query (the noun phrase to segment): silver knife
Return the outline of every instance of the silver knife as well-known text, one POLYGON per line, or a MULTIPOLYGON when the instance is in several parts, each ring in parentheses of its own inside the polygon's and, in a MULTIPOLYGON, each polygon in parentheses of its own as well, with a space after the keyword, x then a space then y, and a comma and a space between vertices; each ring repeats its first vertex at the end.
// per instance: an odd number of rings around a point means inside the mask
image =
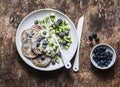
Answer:
POLYGON ((79 70, 79 55, 80 43, 82 32, 83 24, 84 20, 84 16, 80 17, 80 18, 78 22, 77 29, 78 43, 77 52, 75 56, 75 60, 73 66, 73 71, 76 72, 79 70))

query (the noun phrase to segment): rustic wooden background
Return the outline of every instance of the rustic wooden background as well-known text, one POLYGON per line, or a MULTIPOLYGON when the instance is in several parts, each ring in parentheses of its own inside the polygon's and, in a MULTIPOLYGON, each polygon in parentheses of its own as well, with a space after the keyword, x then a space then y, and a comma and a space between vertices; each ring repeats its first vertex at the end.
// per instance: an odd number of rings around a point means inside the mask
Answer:
POLYGON ((120 0, 0 0, 0 87, 120 87, 120 0), (80 71, 76 73, 74 73, 71 68, 71 70, 67 70, 63 68, 57 71, 47 72, 38 71, 31 68, 26 64, 24 63, 17 52, 15 42, 15 36, 18 25, 23 18, 28 14, 33 11, 38 9, 42 9, 43 8, 51 8, 56 9, 64 13, 69 16, 76 26, 79 18, 82 15, 86 16, 85 17, 84 26, 82 36, 80 56, 81 57, 80 62, 80 71), (90 49, 89 44, 88 35, 90 34, 95 31, 97 32, 100 39, 100 43, 107 43, 113 46, 117 54, 117 60, 114 66, 108 70, 102 71, 95 68, 93 66, 90 62, 90 60, 89 56, 91 48, 90 49))

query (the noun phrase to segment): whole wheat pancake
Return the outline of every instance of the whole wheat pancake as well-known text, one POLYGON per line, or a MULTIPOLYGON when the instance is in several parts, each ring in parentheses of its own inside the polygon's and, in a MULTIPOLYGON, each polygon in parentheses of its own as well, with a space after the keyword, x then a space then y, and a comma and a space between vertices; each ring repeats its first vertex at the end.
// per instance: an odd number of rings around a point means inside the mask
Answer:
POLYGON ((21 38, 22 44, 26 39, 31 38, 32 38, 32 29, 27 29, 23 31, 21 36, 22 40, 21 38))
POLYGON ((31 39, 27 39, 23 42, 21 50, 24 56, 28 58, 35 58, 37 56, 32 50, 32 40, 31 39))
POLYGON ((43 60, 42 61, 41 57, 39 57, 32 60, 32 62, 33 64, 39 67, 44 67, 48 66, 51 61, 51 58, 47 57, 43 60))
POLYGON ((32 30, 33 35, 36 35, 37 33, 37 36, 40 31, 41 29, 42 31, 43 27, 39 25, 35 25, 33 26, 32 27, 33 32, 32 30))

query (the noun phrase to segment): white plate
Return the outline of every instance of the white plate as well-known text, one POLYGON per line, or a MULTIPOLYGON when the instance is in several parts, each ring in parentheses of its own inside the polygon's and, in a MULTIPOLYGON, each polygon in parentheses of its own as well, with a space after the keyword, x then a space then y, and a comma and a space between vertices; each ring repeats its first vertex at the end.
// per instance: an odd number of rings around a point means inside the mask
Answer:
POLYGON ((64 14, 63 13, 56 10, 50 9, 39 9, 41 10, 37 10, 31 13, 24 18, 19 25, 16 33, 16 44, 18 52, 21 57, 25 63, 26 63, 33 68, 44 71, 50 71, 58 69, 64 66, 64 65, 62 61, 62 58, 59 64, 55 64, 55 65, 50 64, 50 65, 44 68, 35 66, 28 58, 24 57, 21 51, 21 45, 22 47, 21 39, 21 35, 24 30, 29 28, 33 25, 35 20, 39 20, 39 19, 43 18, 52 13, 56 13, 54 14, 59 18, 65 19, 67 21, 71 28, 70 32, 72 39, 73 42, 72 43, 68 51, 65 51, 65 52, 67 56, 68 60, 71 60, 73 57, 75 53, 77 46, 77 36, 76 29, 72 21, 64 14))

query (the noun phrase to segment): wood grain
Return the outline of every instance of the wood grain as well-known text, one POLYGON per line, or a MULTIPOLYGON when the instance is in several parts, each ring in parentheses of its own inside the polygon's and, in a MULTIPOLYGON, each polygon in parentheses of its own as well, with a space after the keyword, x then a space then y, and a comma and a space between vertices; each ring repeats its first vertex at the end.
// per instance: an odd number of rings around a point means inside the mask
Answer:
POLYGON ((120 0, 0 0, 0 87, 120 87, 120 0), (23 18, 28 14, 33 11, 38 9, 42 9, 43 8, 51 8, 56 9, 64 13, 69 16, 74 23, 77 27, 77 23, 80 16, 84 14, 85 18, 82 36, 80 52, 80 71, 76 73, 75 73, 71 70, 67 70, 63 68, 57 71, 49 72, 44 72, 35 70, 31 68, 26 64, 22 61, 18 53, 17 52, 15 42, 15 36, 18 25, 23 18), (117 60, 114 66, 108 70, 102 71, 95 68, 93 66, 90 61, 89 55, 91 50, 90 46, 89 45, 88 35, 94 32, 95 31, 97 32, 100 39, 100 43, 107 43, 113 46, 117 54, 117 60))

